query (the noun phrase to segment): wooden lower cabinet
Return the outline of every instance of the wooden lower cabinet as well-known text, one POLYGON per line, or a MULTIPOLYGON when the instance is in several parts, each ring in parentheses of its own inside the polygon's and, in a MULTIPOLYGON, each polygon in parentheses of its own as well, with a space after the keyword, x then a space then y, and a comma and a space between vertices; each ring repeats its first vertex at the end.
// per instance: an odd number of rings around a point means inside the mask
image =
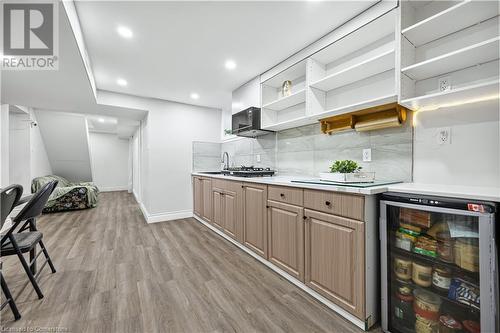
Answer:
POLYGON ((212 223, 217 227, 221 229, 225 228, 224 227, 223 216, 223 193, 218 191, 214 189, 212 193, 213 213, 212 223))
POLYGON ((206 221, 211 223, 212 217, 212 180, 209 178, 193 177, 193 198, 194 214, 200 217, 206 221))
POLYGON ((240 240, 239 234, 241 226, 240 227, 241 220, 239 212, 240 206, 238 202, 238 194, 233 191, 226 191, 223 196, 224 200, 223 217, 224 224, 223 231, 227 234, 231 236, 232 238, 240 240))
POLYGON ((241 183, 229 181, 222 181, 218 180, 212 188, 212 200, 213 224, 231 237, 241 242, 242 242, 243 229, 242 224, 243 211, 242 206, 242 192, 241 183))
POLYGON ((203 187, 201 178, 197 177, 193 177, 192 179, 193 185, 193 208, 194 214, 201 217, 202 216, 203 202, 203 187))
POLYGON ((341 307, 363 320, 365 319, 365 277, 364 223, 359 221, 305 209, 306 220, 305 225, 305 284, 341 307))
POLYGON ((268 200, 268 257, 269 261, 299 280, 304 281, 304 209, 301 207, 268 200))
POLYGON ((201 179, 202 189, 202 197, 203 203, 202 208, 201 217, 208 222, 211 222, 212 218, 212 183, 211 179, 207 178, 203 178, 201 179))
POLYGON ((367 292, 372 298, 374 290, 365 290, 365 246, 364 197, 355 195, 313 190, 291 189, 285 187, 204 177, 193 177, 194 203, 195 214, 210 222, 216 227, 255 253, 302 282, 310 288, 353 315, 363 321, 372 314, 367 312, 365 302, 367 292))
POLYGON ((267 259, 267 211, 266 207, 267 203, 267 185, 251 184, 244 184, 243 187, 243 244, 259 255, 267 259))

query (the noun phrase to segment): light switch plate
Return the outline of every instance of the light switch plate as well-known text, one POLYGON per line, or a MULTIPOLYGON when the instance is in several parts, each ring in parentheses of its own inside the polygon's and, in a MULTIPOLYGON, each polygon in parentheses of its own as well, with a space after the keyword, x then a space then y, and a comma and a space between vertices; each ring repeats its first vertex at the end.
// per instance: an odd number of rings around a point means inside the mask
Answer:
POLYGON ((371 153, 371 149, 363 149, 363 162, 371 162, 372 160, 371 153))
POLYGON ((262 155, 258 154, 256 156, 256 162, 261 162, 261 156, 262 155))

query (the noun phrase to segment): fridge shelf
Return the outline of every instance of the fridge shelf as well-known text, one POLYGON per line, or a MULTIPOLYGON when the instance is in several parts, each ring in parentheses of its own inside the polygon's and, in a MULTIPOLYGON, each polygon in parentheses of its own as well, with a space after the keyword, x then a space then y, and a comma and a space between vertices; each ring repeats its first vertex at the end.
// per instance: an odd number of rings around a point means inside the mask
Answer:
POLYGON ((426 262, 434 266, 435 265, 443 266, 450 269, 455 273, 457 273, 458 277, 464 277, 473 281, 477 283, 479 280, 479 273, 470 272, 454 264, 443 261, 439 259, 404 250, 391 245, 391 252, 392 252, 401 256, 409 258, 414 259, 421 262, 422 261, 426 262))
POLYGON ((430 287, 423 287, 416 284, 411 280, 405 281, 398 279, 392 272, 391 277, 392 281, 402 284, 410 286, 412 290, 417 289, 421 289, 434 294, 438 296, 445 302, 453 305, 459 308, 463 311, 468 313, 472 313, 473 316, 479 317, 481 311, 470 306, 448 298, 447 293, 438 290, 432 286, 430 287))

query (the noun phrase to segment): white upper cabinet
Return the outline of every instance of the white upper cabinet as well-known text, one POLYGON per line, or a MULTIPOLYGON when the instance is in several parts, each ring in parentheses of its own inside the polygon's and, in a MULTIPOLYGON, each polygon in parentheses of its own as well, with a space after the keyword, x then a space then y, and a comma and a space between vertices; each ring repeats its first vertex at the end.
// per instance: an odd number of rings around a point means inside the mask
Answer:
POLYGON ((415 110, 428 110, 472 101, 497 98, 499 86, 499 52, 500 46, 499 27, 499 3, 495 1, 468 1, 404 1, 401 5, 401 104, 415 110))
POLYGON ((261 119, 263 128, 267 129, 276 130, 303 125, 302 121, 306 118, 306 90, 307 86, 306 79, 306 61, 303 60, 264 82, 261 85, 262 106, 261 119), (290 84, 288 94, 283 93, 283 86, 287 80, 290 84))
POLYGON ((250 107, 260 107, 261 103, 260 96, 260 76, 257 76, 240 87, 232 92, 232 114, 234 114, 250 107))
POLYGON ((263 74, 260 86, 263 129, 280 130, 314 123, 323 118, 347 113, 396 101, 413 110, 426 110, 475 101, 499 99, 499 57, 500 43, 499 28, 499 1, 464 0, 460 1, 399 1, 399 7, 385 10, 376 14, 365 12, 362 20, 356 18, 346 23, 341 33, 337 33, 329 42, 299 58, 291 56, 295 63, 286 69, 282 64, 263 74), (282 86, 285 81, 291 81, 291 94, 282 95, 282 86))
POLYGON ((308 58, 308 106, 311 115, 314 120, 353 111, 364 108, 396 101, 396 77, 395 73, 396 59, 395 31, 396 25, 396 10, 393 10, 348 35, 308 58))
POLYGON ((262 125, 264 129, 279 130, 315 123, 320 119, 332 115, 345 113, 372 106, 393 102, 397 101, 396 84, 396 65, 397 49, 395 41, 396 19, 397 10, 392 10, 342 36, 322 49, 261 83, 262 111, 262 125), (291 93, 287 95, 281 91, 285 81, 291 81, 291 93))

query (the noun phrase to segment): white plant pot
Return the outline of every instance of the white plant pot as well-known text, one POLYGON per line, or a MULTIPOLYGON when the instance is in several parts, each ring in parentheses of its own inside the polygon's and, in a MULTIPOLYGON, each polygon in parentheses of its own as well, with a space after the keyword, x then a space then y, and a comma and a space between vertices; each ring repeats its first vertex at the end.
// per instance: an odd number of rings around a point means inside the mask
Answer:
POLYGON ((333 173, 329 172, 327 173, 320 173, 320 179, 324 181, 328 181, 344 183, 367 183, 374 182, 375 178, 375 172, 365 172, 343 173, 333 173))

